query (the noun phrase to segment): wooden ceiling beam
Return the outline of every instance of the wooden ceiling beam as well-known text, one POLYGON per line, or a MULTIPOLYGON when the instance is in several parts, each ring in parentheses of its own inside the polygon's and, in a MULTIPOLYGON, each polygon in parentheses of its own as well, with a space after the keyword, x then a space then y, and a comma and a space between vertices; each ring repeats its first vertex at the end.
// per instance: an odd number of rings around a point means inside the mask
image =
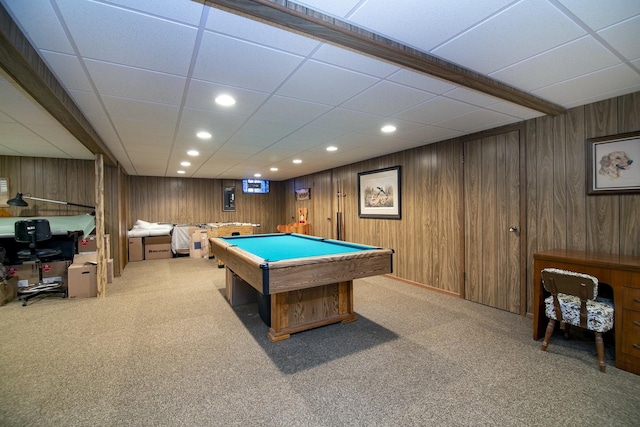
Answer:
POLYGON ((563 107, 473 71, 397 42, 380 35, 287 0, 193 0, 200 3, 296 32, 384 60, 406 68, 446 80, 458 85, 471 89, 553 116, 565 114, 566 110, 563 107))
POLYGON ((0 3, 0 67, 38 103, 48 112, 80 142, 93 154, 102 154, 104 158, 104 163, 110 166, 116 166, 118 162, 70 96, 33 47, 4 7, 0 3))

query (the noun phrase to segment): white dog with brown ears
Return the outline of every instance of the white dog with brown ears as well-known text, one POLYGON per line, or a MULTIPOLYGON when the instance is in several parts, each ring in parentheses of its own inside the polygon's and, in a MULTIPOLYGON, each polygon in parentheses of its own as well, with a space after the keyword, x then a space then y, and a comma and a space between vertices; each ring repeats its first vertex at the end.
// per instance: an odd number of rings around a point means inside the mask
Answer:
POLYGON ((617 181, 620 179, 621 171, 628 170, 633 162, 624 151, 614 151, 603 156, 600 161, 601 169, 600 167, 599 173, 607 177, 612 180, 617 181))

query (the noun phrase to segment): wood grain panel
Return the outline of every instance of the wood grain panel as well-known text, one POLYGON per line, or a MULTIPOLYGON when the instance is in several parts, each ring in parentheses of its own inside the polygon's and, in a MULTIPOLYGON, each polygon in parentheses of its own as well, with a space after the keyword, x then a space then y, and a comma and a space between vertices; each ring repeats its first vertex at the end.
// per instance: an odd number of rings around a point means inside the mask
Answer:
MULTIPOLYGON (((587 230, 586 237, 587 245, 586 250, 591 252, 618 253, 620 246, 619 224, 620 202, 620 197, 616 195, 600 195, 587 198, 587 230)), ((593 138, 617 133, 617 104, 615 99, 610 99, 585 106, 586 138, 593 138)))
POLYGON ((566 165, 566 189, 567 193, 566 204, 566 230, 566 248, 579 250, 585 248, 586 236, 585 226, 586 222, 586 201, 585 160, 586 152, 585 147, 584 108, 577 108, 569 111, 565 120, 566 125, 564 138, 566 149, 564 153, 566 165))
POLYGON ((150 222, 162 222, 178 224, 198 224, 216 222, 244 222, 262 224, 255 232, 275 232, 277 225, 282 218, 283 207, 279 201, 285 194, 281 189, 284 184, 275 181, 271 183, 269 194, 242 194, 241 181, 230 181, 236 188, 236 212, 222 212, 222 184, 221 180, 205 179, 171 178, 153 177, 129 177, 130 205, 130 222, 127 226, 129 230, 138 219, 150 222))

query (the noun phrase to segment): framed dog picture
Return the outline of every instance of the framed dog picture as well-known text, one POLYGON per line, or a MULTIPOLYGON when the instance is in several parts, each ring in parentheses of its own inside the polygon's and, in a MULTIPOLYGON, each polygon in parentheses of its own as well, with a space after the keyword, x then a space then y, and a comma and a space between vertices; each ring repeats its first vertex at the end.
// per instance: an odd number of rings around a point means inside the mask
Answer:
POLYGON ((640 131, 623 134, 587 139, 587 193, 592 195, 599 194, 618 194, 640 192, 640 131))

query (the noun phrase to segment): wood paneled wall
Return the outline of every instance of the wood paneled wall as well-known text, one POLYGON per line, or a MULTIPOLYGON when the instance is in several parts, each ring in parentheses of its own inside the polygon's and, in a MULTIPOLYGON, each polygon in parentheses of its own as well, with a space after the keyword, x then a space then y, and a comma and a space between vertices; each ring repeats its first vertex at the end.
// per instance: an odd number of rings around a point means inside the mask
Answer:
POLYGON ((616 254, 640 256, 640 194, 620 195, 599 195, 591 196, 586 194, 586 139, 640 130, 640 92, 571 109, 566 115, 553 118, 544 117, 526 122, 527 198, 528 255, 527 294, 527 311, 531 312, 532 302, 533 261, 532 255, 537 251, 555 248, 562 248, 616 254))
MULTIPOLYGON (((460 139, 453 139, 291 180, 287 186, 286 212, 293 212, 304 203, 308 203, 310 208, 309 221, 316 224, 326 217, 326 206, 305 202, 296 202, 293 193, 293 188, 312 187, 312 200, 319 191, 315 189, 329 178, 335 194, 335 181, 341 180, 345 187, 345 206, 346 240, 396 249, 393 275, 456 294, 461 293, 464 264, 464 230, 461 224, 463 186, 461 161, 462 143, 460 139), (397 165, 402 166, 402 220, 358 219, 357 190, 357 173, 397 165)), ((640 92, 571 109, 565 116, 543 117, 524 122, 524 140, 526 169, 525 202, 526 252, 527 312, 531 313, 533 252, 553 248, 564 248, 640 256, 640 194, 587 196, 586 192, 585 139, 594 137, 640 130, 640 92)), ((314 227, 314 233, 326 237, 336 237, 322 228, 314 227)), ((331 197, 331 207, 335 213, 335 199, 331 197)))
POLYGON ((263 233, 277 232, 276 228, 283 218, 283 207, 281 202, 284 197, 284 183, 271 181, 270 194, 243 194, 241 181, 227 180, 152 177, 130 176, 128 189, 130 202, 127 229, 131 228, 137 220, 152 222, 164 222, 178 224, 197 224, 217 222, 239 222, 256 223, 262 226, 255 231, 263 233), (235 186, 235 202, 236 210, 232 212, 223 212, 223 187, 235 186))
POLYGON ((394 274, 401 278, 458 294, 462 281, 462 270, 459 265, 463 251, 462 240, 462 145, 454 141, 447 141, 357 163, 289 181, 285 200, 286 212, 295 213, 298 207, 309 207, 309 221, 312 225, 312 233, 321 237, 335 238, 338 190, 337 183, 341 182, 344 203, 343 212, 345 227, 345 240, 394 249, 394 274), (359 219, 358 214, 358 173, 389 167, 401 165, 402 204, 400 220, 373 219, 359 219), (312 188, 310 201, 296 202, 293 189, 312 188))
MULTIPOLYGON (((95 162, 90 160, 78 160, 43 158, 0 156, 0 176, 8 178, 11 198, 18 192, 36 197, 88 205, 95 205, 95 162)), ((124 267, 122 255, 123 249, 126 257, 126 246, 122 246, 118 241, 119 231, 119 177, 121 173, 116 167, 105 167, 104 173, 105 191, 105 232, 111 236, 111 252, 108 256, 114 258, 114 270, 117 275, 124 267)), ((28 207, 5 207, 16 217, 74 215, 90 213, 90 209, 27 199, 28 207)))

